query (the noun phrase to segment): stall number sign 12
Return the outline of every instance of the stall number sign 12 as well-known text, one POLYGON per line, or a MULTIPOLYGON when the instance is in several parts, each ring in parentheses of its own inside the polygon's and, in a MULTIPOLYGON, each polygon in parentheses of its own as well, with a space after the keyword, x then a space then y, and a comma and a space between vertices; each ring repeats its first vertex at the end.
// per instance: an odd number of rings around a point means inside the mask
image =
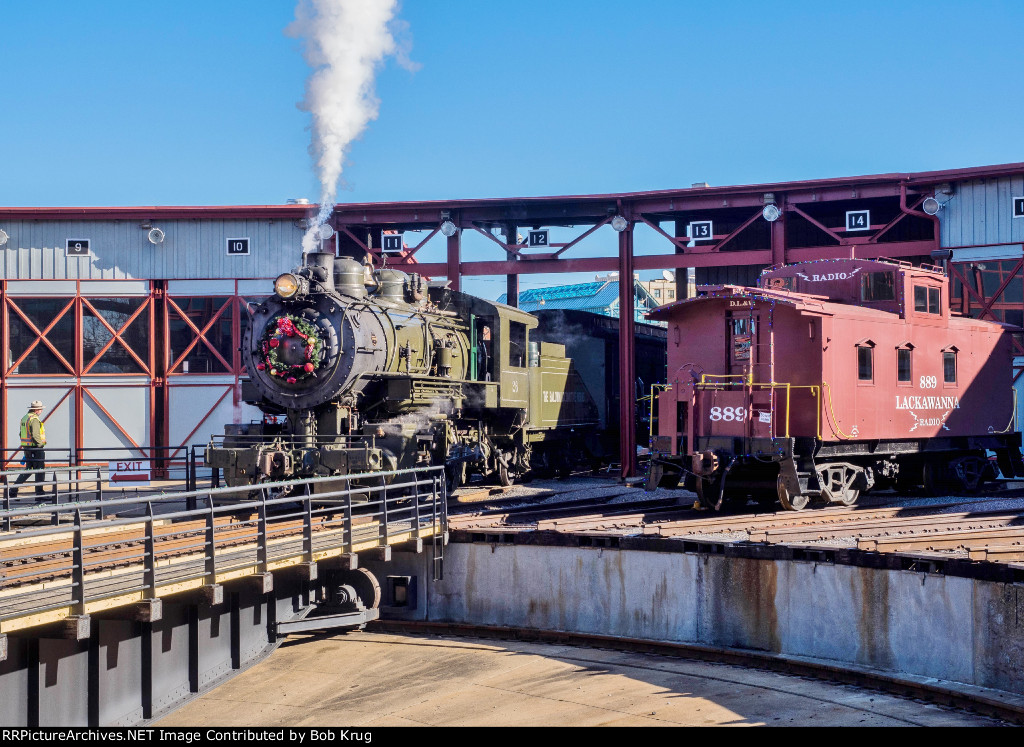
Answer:
POLYGON ((249 238, 227 238, 227 255, 249 255, 249 238))
POLYGON ((528 236, 528 246, 533 247, 545 247, 549 246, 549 231, 545 229, 546 230, 530 230, 528 236))

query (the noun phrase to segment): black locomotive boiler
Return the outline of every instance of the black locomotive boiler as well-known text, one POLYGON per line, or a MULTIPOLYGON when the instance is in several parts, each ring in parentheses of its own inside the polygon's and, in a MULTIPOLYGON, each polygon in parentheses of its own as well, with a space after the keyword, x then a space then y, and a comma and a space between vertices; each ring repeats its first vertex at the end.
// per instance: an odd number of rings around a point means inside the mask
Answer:
MULTIPOLYGON (((299 269, 276 278, 273 295, 249 306, 250 319, 241 350, 249 378, 242 381, 242 398, 265 412, 264 423, 227 424, 224 437, 215 437, 206 450, 206 465, 220 469, 231 486, 303 477, 344 476, 430 465, 445 465, 450 489, 462 484, 474 473, 508 484, 532 468, 565 466, 571 454, 586 455, 597 420, 597 408, 561 344, 531 340, 538 319, 518 309, 452 290, 439 283, 392 269, 371 271, 355 259, 310 252, 299 269)), ((322 493, 340 488, 331 480, 315 483, 322 493)))

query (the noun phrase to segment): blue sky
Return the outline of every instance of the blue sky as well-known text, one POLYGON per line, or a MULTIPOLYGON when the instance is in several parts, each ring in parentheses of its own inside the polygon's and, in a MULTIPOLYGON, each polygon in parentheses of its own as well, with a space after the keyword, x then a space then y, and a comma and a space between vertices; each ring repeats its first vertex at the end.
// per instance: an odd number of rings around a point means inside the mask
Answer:
MULTIPOLYGON (((1024 160, 1021 134, 1024 109, 1019 83, 1024 4, 1019 2, 682 2, 404 0, 398 16, 409 24, 415 73, 389 60, 377 77, 380 116, 351 148, 338 200, 349 202, 595 193, 684 187, 698 180, 720 185, 974 166, 1024 160)), ((282 32, 294 15, 294 3, 223 0, 161 2, 0 1, 0 205, 269 204, 320 193, 308 155, 308 115, 297 108, 308 72, 297 41, 282 32)))

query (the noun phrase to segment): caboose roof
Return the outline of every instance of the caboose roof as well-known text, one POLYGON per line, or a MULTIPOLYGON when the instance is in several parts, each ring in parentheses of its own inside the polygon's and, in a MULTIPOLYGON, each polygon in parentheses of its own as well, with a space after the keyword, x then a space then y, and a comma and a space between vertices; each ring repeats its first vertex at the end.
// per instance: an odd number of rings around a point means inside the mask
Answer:
MULTIPOLYGON (((682 310, 692 308, 699 305, 719 302, 723 300, 734 299, 759 300, 793 307, 803 312, 820 316, 833 316, 839 314, 848 314, 851 308, 849 304, 838 303, 827 300, 825 296, 775 289, 731 285, 697 286, 702 295, 659 307, 646 314, 646 318, 667 321, 682 310)), ((891 316, 891 312, 864 307, 856 307, 858 314, 883 317, 891 316)))

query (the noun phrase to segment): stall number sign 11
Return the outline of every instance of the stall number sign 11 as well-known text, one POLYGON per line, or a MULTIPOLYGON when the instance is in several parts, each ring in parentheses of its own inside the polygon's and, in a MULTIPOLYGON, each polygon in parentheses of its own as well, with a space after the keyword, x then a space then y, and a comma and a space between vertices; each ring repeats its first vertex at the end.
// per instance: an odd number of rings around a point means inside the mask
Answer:
POLYGON ((227 238, 227 255, 249 255, 249 238, 227 238))

